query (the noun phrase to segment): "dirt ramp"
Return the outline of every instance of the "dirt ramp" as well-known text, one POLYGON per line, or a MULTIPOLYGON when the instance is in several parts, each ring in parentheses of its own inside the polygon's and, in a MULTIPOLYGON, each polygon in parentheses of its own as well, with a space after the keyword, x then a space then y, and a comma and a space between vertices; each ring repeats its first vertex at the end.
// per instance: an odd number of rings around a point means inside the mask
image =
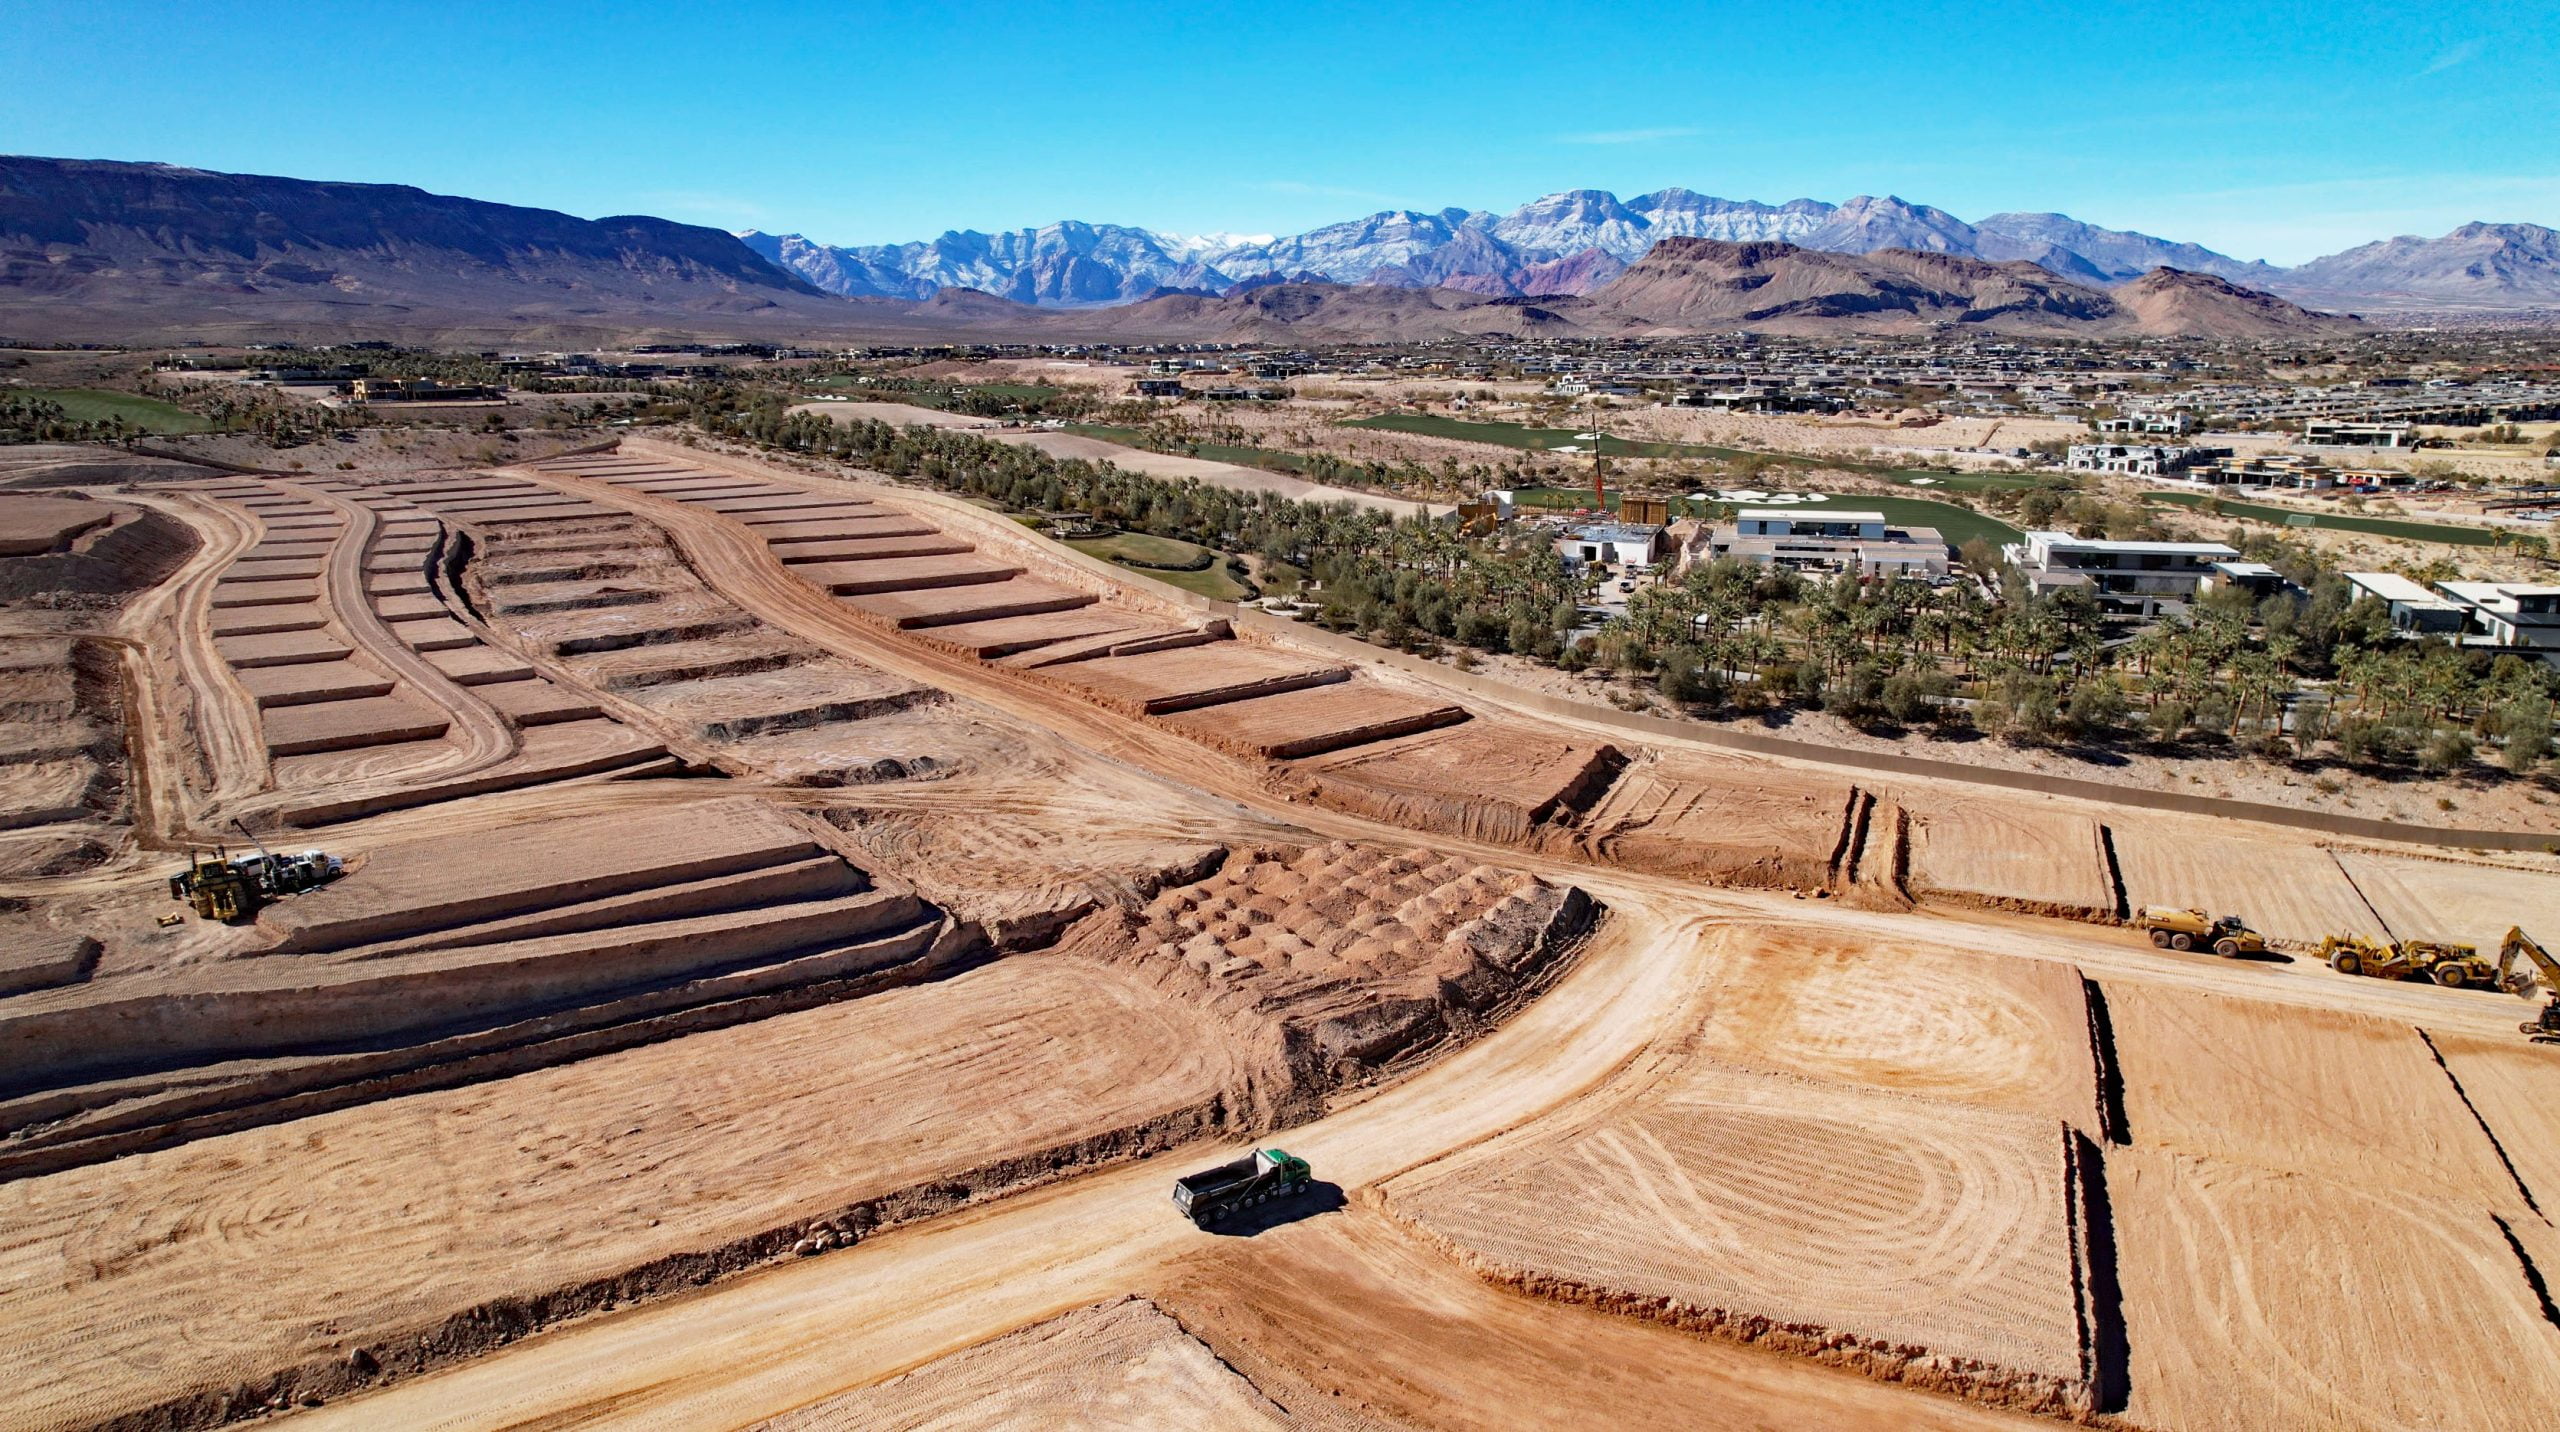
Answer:
POLYGON ((832 1398, 758 1425, 753 1432, 901 1432, 959 1428, 1060 1426, 1145 1432, 1171 1428, 1281 1431, 1299 1424, 1151 1302, 1127 1298, 1066 1314, 934 1361, 882 1384, 832 1398))

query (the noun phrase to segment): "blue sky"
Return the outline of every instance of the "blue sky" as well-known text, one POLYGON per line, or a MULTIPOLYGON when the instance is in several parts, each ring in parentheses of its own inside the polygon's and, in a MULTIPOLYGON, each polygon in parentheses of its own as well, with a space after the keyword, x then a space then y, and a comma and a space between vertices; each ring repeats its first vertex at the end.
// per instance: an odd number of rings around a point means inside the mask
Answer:
POLYGON ((0 6, 0 152, 177 162, 225 170, 382 182, 598 216, 624 212, 870 243, 1079 218, 1182 231, 1288 232, 1388 207, 1504 209, 1562 187, 1637 193, 1670 185, 1763 201, 1890 192, 1968 217, 2039 208, 2285 263, 2402 231, 2435 234, 2472 218, 2560 224, 2560 27, 2545 4, 1845 4, 1249 6, 1028 4, 647 6, 558 4, 38 5, 0 6))

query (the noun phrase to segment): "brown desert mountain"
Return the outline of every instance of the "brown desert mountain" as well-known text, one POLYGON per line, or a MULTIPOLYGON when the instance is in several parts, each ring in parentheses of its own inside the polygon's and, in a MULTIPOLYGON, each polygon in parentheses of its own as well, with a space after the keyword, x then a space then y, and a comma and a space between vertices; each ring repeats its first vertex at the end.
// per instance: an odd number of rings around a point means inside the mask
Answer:
POLYGON ((1852 255, 1772 243, 1738 244, 1676 237, 1662 241, 1617 280, 1591 296, 1594 327, 1609 317, 1638 332, 1670 334, 1720 328, 1894 332, 1953 322, 2008 330, 2249 338, 2317 331, 2348 323, 2209 276, 2159 269, 2113 292, 2067 281, 2026 260, 1997 263, 1955 255, 1894 249, 1852 255))
POLYGON ((2240 286, 2217 276, 2161 267, 2111 291, 2111 296, 2132 315, 2142 333, 2243 340, 2332 331, 2353 325, 2354 319, 2311 311, 2275 295, 2240 286))

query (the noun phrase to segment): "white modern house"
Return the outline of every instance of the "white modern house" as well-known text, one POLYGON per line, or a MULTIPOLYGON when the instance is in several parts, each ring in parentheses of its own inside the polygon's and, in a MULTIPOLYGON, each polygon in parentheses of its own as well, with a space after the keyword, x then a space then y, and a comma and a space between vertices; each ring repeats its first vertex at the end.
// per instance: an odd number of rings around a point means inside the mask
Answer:
POLYGON ((2157 615, 2165 603, 2190 601, 2215 570, 2215 564, 2236 562, 2242 554, 2226 544, 2207 542, 2149 542, 2080 538, 2060 531, 2028 531, 2022 541, 2004 546, 2003 553, 2039 593, 2075 587, 2088 590, 2102 608, 2128 615, 2157 615))
POLYGON ((1846 571, 1869 577, 1907 576, 1931 579, 1944 576, 1951 570, 1948 545, 1934 528, 1892 528, 1880 511, 1828 510, 1817 512, 1771 508, 1738 509, 1731 527, 1719 527, 1709 532, 1706 547, 1709 556, 1807 570, 1846 571))

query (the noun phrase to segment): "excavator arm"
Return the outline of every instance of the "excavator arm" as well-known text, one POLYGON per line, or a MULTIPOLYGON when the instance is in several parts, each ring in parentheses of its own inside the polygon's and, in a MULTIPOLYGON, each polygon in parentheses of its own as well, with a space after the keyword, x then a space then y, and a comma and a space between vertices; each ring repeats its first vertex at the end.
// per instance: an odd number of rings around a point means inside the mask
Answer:
POLYGON ((2510 927, 2501 944, 2497 967, 2499 987, 2527 994, 2530 988, 2513 982, 2519 960, 2529 962, 2543 989, 2560 998, 2560 959, 2519 927, 2510 927))

